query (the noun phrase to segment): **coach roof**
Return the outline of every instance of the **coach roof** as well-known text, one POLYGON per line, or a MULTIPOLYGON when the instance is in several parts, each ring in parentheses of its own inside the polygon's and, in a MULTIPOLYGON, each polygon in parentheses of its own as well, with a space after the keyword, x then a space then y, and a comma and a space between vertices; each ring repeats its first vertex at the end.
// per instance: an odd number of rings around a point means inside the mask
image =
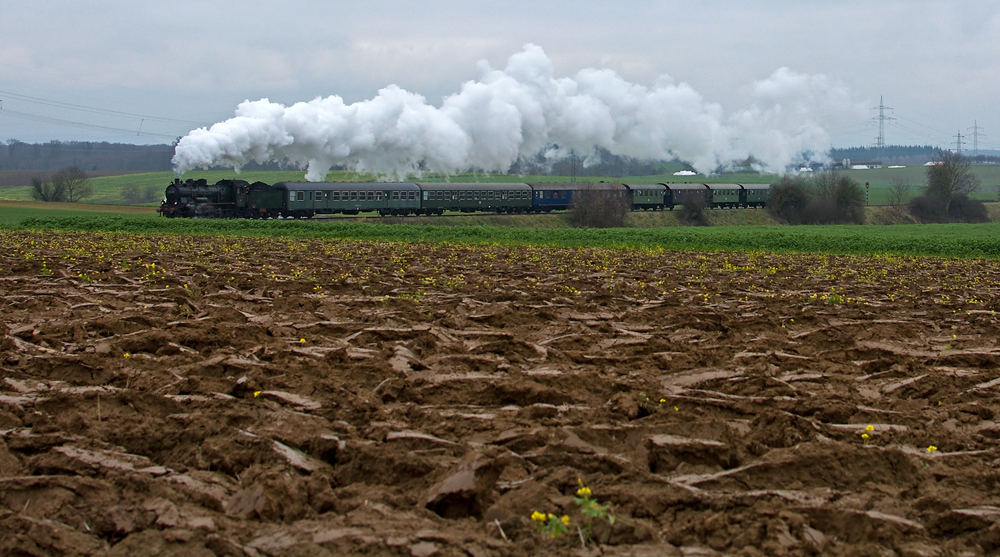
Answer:
POLYGON ((411 183, 384 182, 279 182, 274 185, 275 188, 297 191, 349 191, 353 190, 358 191, 365 191, 376 190, 419 191, 418 185, 411 183))

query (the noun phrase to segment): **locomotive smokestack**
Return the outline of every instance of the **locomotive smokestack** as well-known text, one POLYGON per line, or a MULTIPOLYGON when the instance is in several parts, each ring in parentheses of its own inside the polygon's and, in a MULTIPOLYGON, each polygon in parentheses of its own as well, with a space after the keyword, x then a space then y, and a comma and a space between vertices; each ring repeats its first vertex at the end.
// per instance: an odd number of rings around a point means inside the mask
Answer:
POLYGON ((609 69, 583 69, 572 78, 555 78, 551 62, 539 46, 529 45, 509 59, 506 69, 496 70, 481 62, 482 78, 462 84, 460 91, 444 99, 440 108, 429 105, 423 97, 390 84, 373 99, 346 105, 338 95, 285 106, 265 100, 241 102, 233 119, 193 131, 179 141, 172 161, 179 175, 193 168, 223 165, 238 168, 247 163, 288 160, 307 167, 307 180, 321 181, 333 165, 399 177, 421 168, 449 174, 472 169, 504 173, 521 157, 530 157, 544 151, 547 157, 558 158, 572 152, 586 156, 599 146, 615 154, 647 159, 682 159, 702 173, 711 173, 721 165, 753 156, 763 170, 782 172, 788 165, 805 163, 810 156, 824 157, 831 144, 825 126, 863 113, 861 106, 852 102, 846 89, 823 76, 800 75, 782 67, 767 79, 754 84, 750 108, 726 116, 719 105, 705 101, 690 85, 661 78, 653 88, 627 82, 609 69))

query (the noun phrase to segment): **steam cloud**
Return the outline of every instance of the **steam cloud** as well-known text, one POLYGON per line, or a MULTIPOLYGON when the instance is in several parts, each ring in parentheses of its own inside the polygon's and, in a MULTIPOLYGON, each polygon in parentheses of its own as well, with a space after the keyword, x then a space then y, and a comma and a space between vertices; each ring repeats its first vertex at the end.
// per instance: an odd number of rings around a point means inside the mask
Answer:
POLYGON ((571 152, 592 157, 597 146, 614 154, 646 159, 682 159, 704 174, 753 155, 762 171, 783 172, 789 165, 825 158, 831 141, 824 127, 856 112, 847 89, 822 75, 804 75, 782 68, 752 86, 751 107, 725 116, 719 104, 710 103, 686 83, 677 84, 662 76, 652 88, 628 82, 609 69, 582 69, 572 78, 554 78, 552 63, 540 47, 530 44, 509 59, 505 70, 495 70, 481 61, 482 79, 464 83, 459 92, 445 98, 440 109, 428 104, 423 97, 389 84, 372 99, 346 105, 338 95, 285 106, 265 100, 241 102, 232 119, 192 131, 178 142, 172 162, 178 175, 198 167, 231 166, 237 169, 249 162, 288 161, 307 167, 306 180, 321 181, 333 165, 400 177, 419 168, 450 174, 468 170, 505 173, 518 159, 542 153, 556 159, 571 152))

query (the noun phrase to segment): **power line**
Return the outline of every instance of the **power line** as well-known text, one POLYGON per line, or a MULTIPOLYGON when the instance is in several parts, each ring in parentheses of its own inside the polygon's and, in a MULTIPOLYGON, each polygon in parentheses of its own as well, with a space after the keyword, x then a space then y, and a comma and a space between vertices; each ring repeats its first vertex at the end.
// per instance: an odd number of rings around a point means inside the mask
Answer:
POLYGON ((194 125, 202 126, 204 123, 171 118, 167 118, 141 114, 131 113, 113 110, 90 107, 82 105, 57 101, 15 93, 4 91, 0 91, 0 95, 9 98, 31 103, 83 112, 95 113, 105 115, 126 117, 194 125))
MULTIPOLYGON (((95 131, 107 132, 119 134, 124 133, 131 134, 135 131, 126 129, 61 119, 49 117, 5 109, 0 110, 0 111, 0 116, 7 116, 32 121, 95 131)), ((165 134, 150 132, 142 132, 140 129, 136 135, 167 138, 172 140, 178 137, 176 134, 165 134)))
POLYGON ((963 134, 962 136, 960 129, 957 134, 957 135, 951 137, 957 138, 956 139, 956 151, 959 155, 960 154, 962 153, 962 149, 963 141, 962 142, 963 134))

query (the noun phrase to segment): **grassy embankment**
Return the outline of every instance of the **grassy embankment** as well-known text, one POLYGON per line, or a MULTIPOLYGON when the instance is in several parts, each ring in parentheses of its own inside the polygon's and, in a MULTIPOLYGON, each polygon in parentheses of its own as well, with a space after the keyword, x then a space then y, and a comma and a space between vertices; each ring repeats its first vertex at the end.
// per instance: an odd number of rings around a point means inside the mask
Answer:
MULTIPOLYGON (((121 192, 126 185, 136 185, 141 192, 153 187, 158 196, 175 177, 172 171, 92 178, 94 193, 86 202, 96 204, 122 204, 121 192)), ((925 166, 908 166, 896 169, 854 170, 844 172, 860 184, 870 183, 869 202, 872 206, 885 204, 890 185, 894 179, 900 179, 911 185, 914 195, 925 185, 925 166)), ((635 176, 620 180, 635 183, 688 182, 711 183, 770 183, 776 180, 776 176, 751 173, 738 173, 709 176, 674 176, 672 172, 680 169, 680 165, 664 167, 664 174, 651 176, 635 176)), ((205 178, 210 184, 226 178, 238 178, 252 182, 259 181, 271 184, 282 181, 304 181, 304 171, 274 171, 244 172, 238 175, 231 171, 191 171, 184 178, 205 178)), ((449 177, 452 182, 565 182, 570 178, 561 176, 535 176, 461 174, 449 177)), ((973 165, 973 171, 980 178, 982 186, 974 197, 985 200, 996 200, 1000 186, 1000 165, 973 165)), ((0 186, 0 200, 26 201, 31 200, 29 186, 0 186)), ((373 179, 371 175, 342 171, 333 171, 327 175, 327 181, 364 181, 373 179)), ((579 182, 615 181, 614 177, 582 176, 575 179, 579 182)), ((443 175, 426 174, 419 178, 410 178, 416 181, 443 181, 443 175)))

